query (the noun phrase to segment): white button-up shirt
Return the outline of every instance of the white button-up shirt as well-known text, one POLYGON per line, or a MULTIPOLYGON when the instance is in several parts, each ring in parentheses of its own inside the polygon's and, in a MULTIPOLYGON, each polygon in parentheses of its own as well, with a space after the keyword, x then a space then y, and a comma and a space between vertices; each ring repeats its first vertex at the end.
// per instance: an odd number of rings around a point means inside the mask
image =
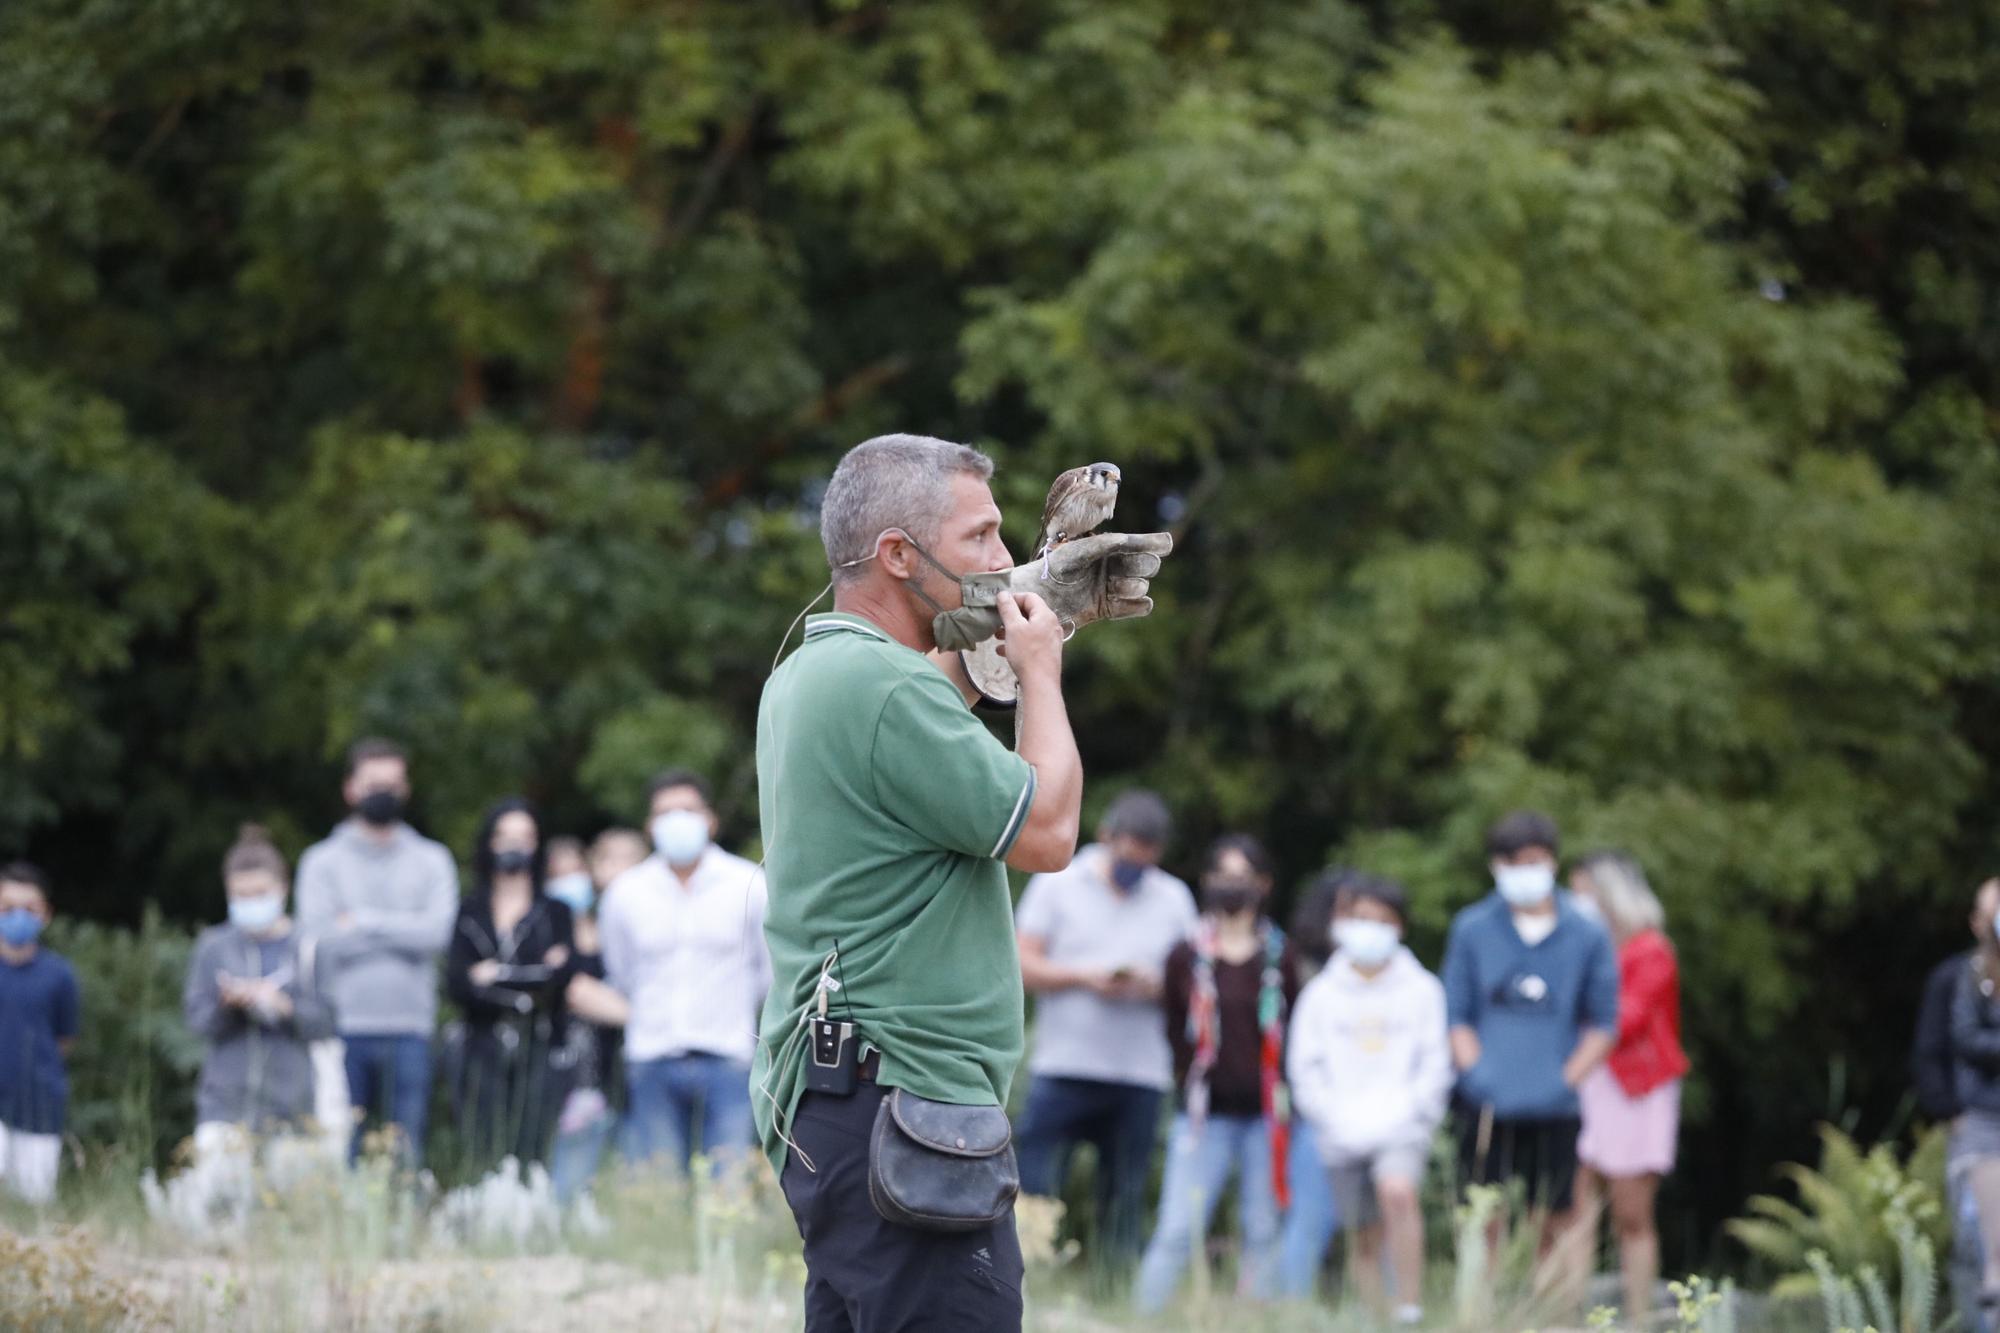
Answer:
POLYGON ((685 883, 656 854, 619 876, 607 890, 599 921, 607 981, 630 1000, 631 1012, 623 1040, 627 1060, 638 1062, 698 1052, 749 1062, 754 1051, 760 1007, 771 982, 771 969, 763 933, 767 890, 762 870, 750 862, 710 845, 685 883))

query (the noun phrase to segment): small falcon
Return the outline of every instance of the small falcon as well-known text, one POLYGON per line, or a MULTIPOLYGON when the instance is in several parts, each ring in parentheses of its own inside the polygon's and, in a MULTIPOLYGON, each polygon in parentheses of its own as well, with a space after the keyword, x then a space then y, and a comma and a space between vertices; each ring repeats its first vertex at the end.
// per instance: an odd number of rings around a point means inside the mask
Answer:
POLYGON ((1120 469, 1112 463, 1099 462, 1066 471, 1057 478, 1049 491, 1039 533, 1033 548, 1034 556, 1045 557, 1049 551, 1067 541, 1088 535, 1109 518, 1115 506, 1122 477, 1120 469))

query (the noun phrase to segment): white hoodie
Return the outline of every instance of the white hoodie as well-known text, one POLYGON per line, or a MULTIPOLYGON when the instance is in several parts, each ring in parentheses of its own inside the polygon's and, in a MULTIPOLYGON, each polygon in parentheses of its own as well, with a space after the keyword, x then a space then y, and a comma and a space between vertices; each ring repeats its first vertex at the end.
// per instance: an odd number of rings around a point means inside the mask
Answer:
POLYGON ((1443 985, 1405 948, 1400 948, 1379 973, 1367 979, 1340 953, 1299 994, 1289 1032, 1287 1070, 1293 1102, 1311 1124, 1321 1156, 1330 1164, 1350 1162, 1390 1148, 1427 1146, 1443 1117, 1452 1080, 1443 985))

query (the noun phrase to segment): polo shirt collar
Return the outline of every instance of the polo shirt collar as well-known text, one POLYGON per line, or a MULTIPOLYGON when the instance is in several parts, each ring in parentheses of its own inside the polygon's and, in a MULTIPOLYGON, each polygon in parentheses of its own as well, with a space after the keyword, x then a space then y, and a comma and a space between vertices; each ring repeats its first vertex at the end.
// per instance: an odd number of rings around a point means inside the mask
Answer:
POLYGON ((902 647, 881 627, 862 617, 851 613, 829 612, 808 616, 804 636, 808 641, 826 634, 841 632, 854 632, 902 647))

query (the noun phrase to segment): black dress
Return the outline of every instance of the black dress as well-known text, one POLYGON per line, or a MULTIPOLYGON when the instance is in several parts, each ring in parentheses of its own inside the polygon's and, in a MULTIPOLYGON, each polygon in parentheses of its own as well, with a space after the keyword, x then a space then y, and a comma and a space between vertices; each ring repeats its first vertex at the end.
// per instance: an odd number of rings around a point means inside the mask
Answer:
POLYGON ((446 1069, 467 1166, 473 1174, 484 1174, 509 1154, 523 1166, 545 1160, 571 1076, 565 991, 577 968, 572 916, 567 904, 538 894, 525 915, 503 936, 495 929, 489 896, 477 893, 464 898, 446 961, 446 990, 462 1014, 462 1029, 446 1069), (472 982, 471 968, 487 959, 501 963, 500 976, 485 986, 472 982), (562 962, 551 965, 545 959, 560 946, 562 962))

